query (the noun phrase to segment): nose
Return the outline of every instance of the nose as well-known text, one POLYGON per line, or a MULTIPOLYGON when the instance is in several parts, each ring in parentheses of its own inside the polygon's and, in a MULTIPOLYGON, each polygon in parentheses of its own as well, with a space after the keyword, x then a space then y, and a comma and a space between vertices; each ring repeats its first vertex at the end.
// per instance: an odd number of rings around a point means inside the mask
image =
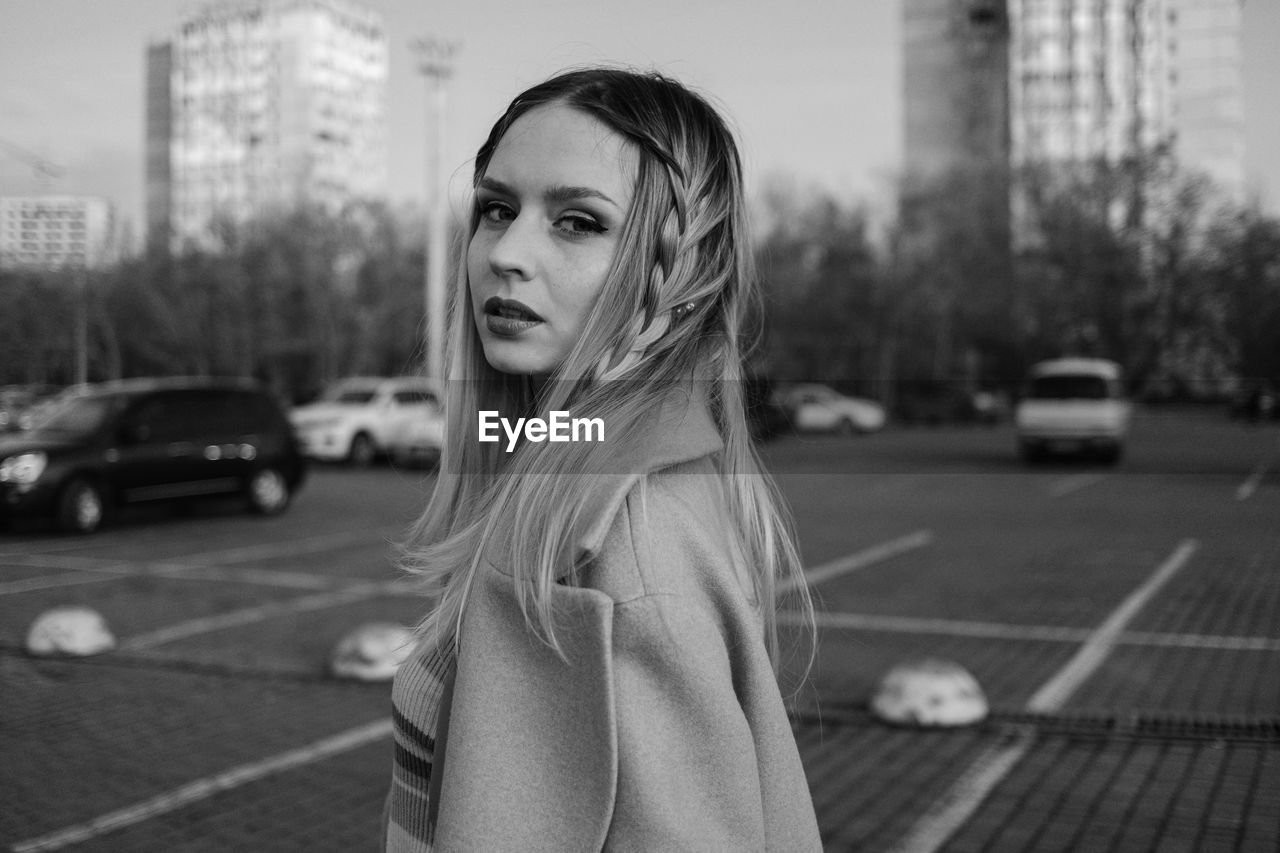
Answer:
POLYGON ((493 273, 499 277, 526 280, 532 277, 535 265, 535 231, 532 215, 522 214, 509 221, 503 229, 495 234, 488 248, 488 262, 493 273))

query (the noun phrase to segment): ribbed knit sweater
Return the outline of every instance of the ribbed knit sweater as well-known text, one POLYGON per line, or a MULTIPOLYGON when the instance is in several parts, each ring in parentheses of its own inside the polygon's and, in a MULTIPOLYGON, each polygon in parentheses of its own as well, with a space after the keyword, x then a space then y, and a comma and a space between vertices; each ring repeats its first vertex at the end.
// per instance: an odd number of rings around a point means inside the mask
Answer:
POLYGON ((393 683, 394 760, 391 789, 387 805, 385 853, 429 853, 434 850, 433 842, 435 805, 430 800, 433 766, 436 762, 437 728, 440 721, 441 701, 456 655, 453 644, 446 647, 432 646, 422 648, 399 668, 393 683))

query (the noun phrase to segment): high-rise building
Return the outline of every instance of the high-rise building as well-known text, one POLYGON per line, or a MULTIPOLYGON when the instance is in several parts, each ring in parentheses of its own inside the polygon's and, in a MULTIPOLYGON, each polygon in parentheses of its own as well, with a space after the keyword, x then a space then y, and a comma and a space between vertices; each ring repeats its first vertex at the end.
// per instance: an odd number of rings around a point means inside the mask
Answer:
POLYGON ((905 166, 909 181, 927 181, 951 173, 1007 163, 1009 157, 1008 48, 1009 39, 1008 22, 1003 0, 907 0, 904 10, 904 68, 905 166))
POLYGON ((146 243, 148 247, 168 250, 172 239, 172 145, 173 112, 171 98, 172 44, 164 43, 148 47, 146 75, 147 85, 146 93, 145 184, 146 243))
POLYGON ((1181 164, 1206 174, 1222 189, 1238 198, 1244 194, 1244 110, 1241 44, 1243 0, 1176 0, 1174 28, 1177 43, 1174 129, 1177 155, 1181 164))
POLYGON ((906 0, 904 24, 904 59, 905 171, 899 208, 907 238, 929 241, 942 236, 935 230, 942 220, 982 223, 983 238, 997 245, 1008 244, 1010 179, 1008 72, 1009 24, 1003 0, 906 0))
POLYGON ((1009 0, 1012 41, 1010 54, 1011 154, 1015 166, 1062 163, 1081 163, 1101 159, 1112 163, 1143 152, 1168 151, 1173 142, 1173 13, 1168 0, 1009 0))
POLYGON ((115 261, 118 255, 115 210, 107 200, 95 197, 64 195, 0 196, 0 268, 42 270, 73 269, 90 269, 115 261))
POLYGON ((1240 50, 1241 0, 906 0, 904 21, 905 105, 904 167, 908 178, 967 169, 1002 156, 1013 167, 1106 161, 1114 164, 1132 156, 1158 154, 1186 169, 1206 172, 1228 191, 1238 192, 1243 182, 1243 100, 1240 50))
POLYGON ((153 244, 177 249, 191 241, 200 246, 214 243, 221 223, 240 224, 254 216, 309 203, 333 212, 353 199, 385 197, 387 185, 387 85, 389 62, 387 38, 379 14, 346 0, 236 0, 209 4, 181 24, 171 43, 151 46, 148 53, 147 170, 148 225, 153 244))

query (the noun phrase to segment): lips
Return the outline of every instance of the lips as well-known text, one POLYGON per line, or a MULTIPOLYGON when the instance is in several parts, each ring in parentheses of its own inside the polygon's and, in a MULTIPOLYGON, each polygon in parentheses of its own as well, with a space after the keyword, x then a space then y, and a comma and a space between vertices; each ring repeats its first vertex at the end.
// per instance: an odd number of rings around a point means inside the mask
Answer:
POLYGON ((519 301, 502 299, 494 296, 484 302, 485 326, 492 334, 506 338, 514 338, 544 322, 542 318, 519 301))
POLYGON ((495 296, 488 298, 484 304, 484 313, 489 316, 513 321, 534 323, 544 321, 542 318, 521 302, 514 300, 503 299, 495 296))

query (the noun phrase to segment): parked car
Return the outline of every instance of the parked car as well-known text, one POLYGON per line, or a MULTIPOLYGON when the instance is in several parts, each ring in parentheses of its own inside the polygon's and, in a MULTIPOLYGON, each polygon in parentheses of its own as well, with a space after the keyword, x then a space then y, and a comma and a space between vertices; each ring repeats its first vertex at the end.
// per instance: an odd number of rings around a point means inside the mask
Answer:
POLYGON ((82 386, 24 432, 0 438, 0 513, 5 519, 23 516, 50 516, 65 530, 87 533, 99 528, 111 508, 132 502, 184 499, 242 493, 252 511, 270 516, 284 511, 305 477, 305 464, 282 408, 270 397, 248 381, 204 379, 142 379, 82 386))
POLYGON ((400 430, 405 422, 421 419, 441 419, 436 383, 424 377, 399 377, 357 377, 341 380, 329 386, 317 402, 295 408, 289 416, 308 456, 323 461, 343 461, 356 466, 366 467, 388 452, 390 438, 400 430))
POLYGON ((1261 380, 1254 380, 1244 383, 1230 401, 1228 412, 1230 419, 1254 422, 1273 420, 1280 420, 1280 405, 1278 399, 1277 384, 1271 383, 1261 380))
POLYGON ((877 402, 862 398, 845 396, 824 385, 816 384, 800 384, 779 395, 779 402, 788 413, 792 425, 799 432, 827 432, 834 431, 849 435, 870 433, 882 429, 886 422, 885 409, 877 402))
POLYGON ((1025 461, 1034 462, 1051 455, 1089 455, 1109 464, 1117 463, 1122 457, 1130 423, 1131 407, 1124 394, 1120 366, 1114 362, 1102 359, 1068 358, 1042 362, 1032 367, 1024 394, 1014 411, 1019 450, 1025 461))
POLYGON ((35 385, 13 385, 0 387, 0 432, 21 430, 29 427, 33 413, 43 402, 55 397, 61 389, 57 386, 37 384, 35 385))
POLYGON ((390 428, 386 442, 386 453, 392 462, 399 465, 433 467, 439 463, 444 440, 444 422, 442 406, 433 403, 425 416, 411 416, 400 419, 390 428))
POLYGON ((998 423, 1007 410, 1001 396, 989 390, 972 390, 968 383, 933 380, 904 380, 896 389, 893 411, 895 422, 910 425, 940 426, 946 424, 981 424, 992 426, 998 423))

